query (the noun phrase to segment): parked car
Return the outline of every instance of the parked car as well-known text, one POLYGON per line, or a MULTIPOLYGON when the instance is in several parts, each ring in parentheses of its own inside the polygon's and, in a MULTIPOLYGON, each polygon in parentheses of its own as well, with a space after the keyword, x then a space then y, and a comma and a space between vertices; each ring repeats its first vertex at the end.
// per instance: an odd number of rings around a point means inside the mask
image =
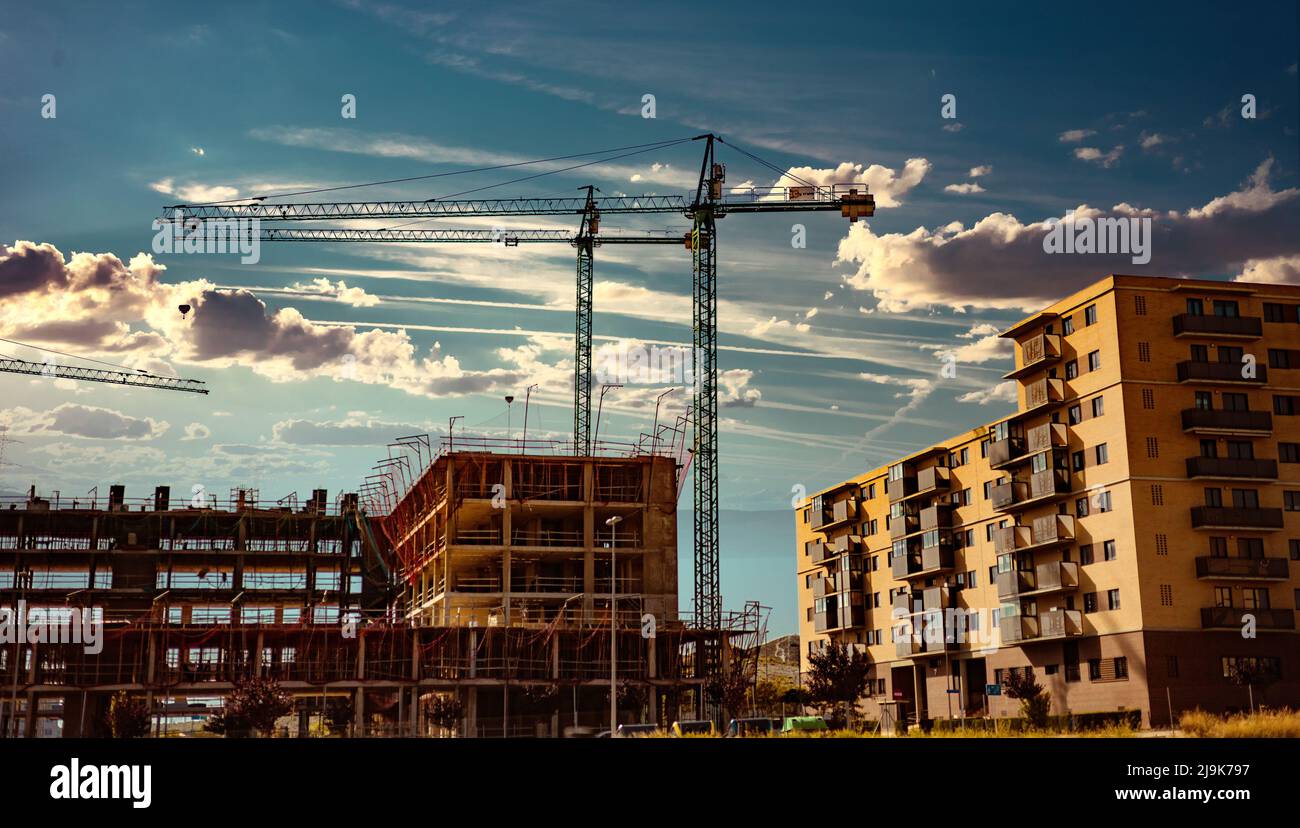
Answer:
POLYGON ((670 730, 670 736, 679 737, 689 735, 716 735, 716 728, 712 720, 685 720, 674 722, 670 730))
POLYGON ((623 724, 619 725, 613 737, 625 738, 644 737, 653 735, 663 730, 659 725, 655 724, 639 723, 641 724, 623 724))
POLYGON ((766 717, 747 717, 749 718, 732 719, 729 724, 725 735, 729 737, 762 736, 777 732, 781 729, 782 720, 766 717))
POLYGON ((781 730, 782 733, 789 733, 799 731, 812 731, 827 730, 828 726, 824 718, 820 716, 794 716, 785 718, 781 730))

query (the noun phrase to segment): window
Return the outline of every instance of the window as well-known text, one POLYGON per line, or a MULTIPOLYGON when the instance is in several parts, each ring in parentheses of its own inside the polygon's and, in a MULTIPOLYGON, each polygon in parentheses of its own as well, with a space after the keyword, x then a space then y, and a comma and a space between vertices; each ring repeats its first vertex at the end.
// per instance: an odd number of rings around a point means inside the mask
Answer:
POLYGON ((1166 584, 1161 584, 1159 590, 1161 606, 1170 607, 1173 607, 1172 585, 1166 584))
POLYGON ((1081 450, 1072 453, 1072 471, 1077 472, 1082 471, 1085 467, 1084 452, 1081 450))
POLYGON ((1091 416, 1095 418, 1104 415, 1104 401, 1103 397, 1099 396, 1091 399, 1091 416))
POLYGON ((1263 308, 1264 322, 1280 323, 1286 321, 1286 306, 1276 303, 1264 303, 1263 308))
POLYGON ((1151 362, 1151 354, 1150 343, 1145 341, 1138 342, 1138 358, 1139 362, 1151 362))
POLYGON ((1222 489, 1215 487, 1208 487, 1204 489, 1205 503, 1207 507, 1217 508, 1222 507, 1223 503, 1222 496, 1222 489))
POLYGON ((1278 444, 1279 461, 1283 463, 1296 463, 1300 462, 1300 443, 1282 442, 1278 444))
POLYGON ((1101 659, 1089 659, 1088 663, 1089 671, 1089 679, 1092 681, 1097 681, 1102 678, 1101 659))
POLYGON ((1096 305, 1090 305, 1086 307, 1084 312, 1085 326, 1091 326, 1097 322, 1097 312, 1096 305))
POLYGON ((989 500, 991 495, 992 481, 985 481, 983 485, 983 500, 989 500))
POLYGON ((1101 465, 1108 462, 1108 443, 1100 443, 1095 448, 1095 465, 1101 465))
POLYGON ((1284 492, 1284 509, 1287 511, 1300 511, 1300 491, 1288 490, 1284 492))
POLYGON ((1238 557, 1245 559, 1260 559, 1264 557, 1264 544, 1262 538, 1246 538, 1244 537, 1237 540, 1238 548, 1238 557))
POLYGON ((1114 658, 1114 673, 1115 679, 1119 680, 1128 678, 1127 659, 1123 656, 1114 658))
POLYGON ((1079 547, 1080 563, 1085 565, 1094 563, 1093 544, 1083 544, 1079 547))
POLYGON ((810 509, 803 509, 803 524, 810 524, 810 509))
POLYGON ((1059 664, 1047 664, 1044 668, 1044 675, 1056 675, 1059 671, 1059 664))
POLYGON ((1088 497, 1084 497, 1076 499, 1076 516, 1080 518, 1085 517, 1089 514, 1088 497))
POLYGON ((1215 606, 1221 608, 1233 608, 1232 587, 1215 587, 1215 606))
POLYGON ((1268 364, 1270 368, 1281 369, 1290 369, 1290 360, 1291 351, 1283 349, 1268 349, 1268 364))
POLYGON ((1300 540, 1294 539, 1290 539, 1288 542, 1290 560, 1295 561, 1300 561, 1300 540))
POLYGON ((1077 404, 1068 408, 1068 423, 1071 425, 1075 425, 1080 423, 1082 419, 1081 410, 1081 406, 1077 404))
POLYGON ((1213 410, 1213 397, 1212 392, 1206 391, 1195 391, 1194 406, 1197 410, 1213 410))
POLYGON ((1254 459, 1254 446, 1252 442, 1240 440, 1226 440, 1226 457, 1233 459, 1254 459))
POLYGON ((1062 320, 1062 335, 1071 335, 1074 331, 1073 315, 1067 315, 1062 320))
POLYGON ((1237 301, 1233 300, 1213 300, 1213 311, 1215 316, 1235 318, 1239 316, 1239 306, 1237 301))
POLYGON ((1189 349, 1191 361, 1201 363, 1208 362, 1208 346, 1201 344, 1192 344, 1189 349))
POLYGON ((1088 614, 1094 613, 1098 610, 1097 595, 1094 591, 1083 595, 1083 613, 1088 614))
POLYGON ((1071 360, 1065 364, 1065 379, 1072 380, 1078 376, 1078 364, 1076 360, 1071 360))
POLYGON ((1165 534, 1156 534, 1155 538, 1156 554, 1160 556, 1168 555, 1168 536, 1165 534))
POLYGON ((1135 315, 1147 315, 1147 310, 1146 297, 1142 295, 1134 295, 1135 315))
POLYGON ((1111 493, 1107 491, 1102 491, 1096 494, 1097 506, 1097 511, 1101 513, 1111 512, 1112 508, 1111 493))
POLYGON ((1186 314, 1190 316, 1200 316, 1204 315, 1204 305, 1202 300, 1198 298, 1188 298, 1186 301, 1186 314))
POLYGON ((1152 410, 1155 408, 1155 401, 1154 390, 1150 388, 1142 388, 1142 395, 1143 409, 1152 410))
POLYGON ((1116 589, 1107 590, 1107 595, 1108 609, 1113 611, 1120 609, 1120 591, 1117 587, 1116 589))
POLYGON ((1296 413, 1295 397, 1287 395, 1273 395, 1273 414, 1281 416, 1292 416, 1296 413))
POLYGON ((1112 561, 1116 559, 1117 554, 1116 540, 1107 540, 1103 542, 1103 555, 1105 561, 1112 561))
POLYGON ((989 583, 995 583, 997 578, 997 565, 991 565, 988 571, 989 583))
POLYGON ((1096 371, 1100 369, 1101 365, 1099 351, 1093 351, 1088 354, 1088 363, 1089 371, 1096 371))
POLYGON ((1232 489, 1233 503, 1233 507, 1239 509, 1259 509, 1258 491, 1253 489, 1232 489))
POLYGON ((1226 392, 1222 394, 1221 401, 1223 410, 1230 411, 1245 411, 1249 410, 1249 399, 1247 394, 1235 392, 1231 393, 1226 392))
POLYGON ((1242 588, 1243 608, 1248 609, 1270 609, 1269 591, 1265 588, 1242 588))

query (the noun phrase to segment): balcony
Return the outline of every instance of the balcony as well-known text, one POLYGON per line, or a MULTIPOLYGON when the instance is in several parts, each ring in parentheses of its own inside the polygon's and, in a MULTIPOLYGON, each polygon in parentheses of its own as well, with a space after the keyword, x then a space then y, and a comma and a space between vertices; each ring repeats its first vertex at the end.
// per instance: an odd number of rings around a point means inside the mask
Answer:
POLYGON ((1020 510, 1036 504, 1043 503, 1070 493, 1069 473, 1060 469, 1045 469, 1031 475, 1029 481, 1014 480, 992 487, 991 498, 994 509, 1000 511, 1020 510))
POLYGON ((1260 317, 1232 317, 1228 316, 1179 314, 1173 317, 1173 332, 1176 337, 1211 337, 1250 340, 1259 339, 1262 335, 1262 321, 1260 317))
POLYGON ((1030 429, 1027 433, 1027 442, 1028 446, 1027 453, 1031 455, 1054 448, 1068 446, 1068 436, 1065 423, 1054 423, 1048 422, 1030 429))
POLYGON ((951 538, 946 543, 922 548, 920 569, 914 572, 909 573, 907 577, 929 576, 952 570, 954 566, 954 551, 951 545, 951 538))
POLYGON ((1044 549, 1058 544, 1069 543, 1075 539, 1075 517, 1070 515, 1048 515, 1035 518, 1030 525, 1016 525, 993 529, 993 538, 995 554, 1005 554, 1017 552, 1044 549))
POLYGON ((1065 397, 1064 381, 1058 378, 1044 378, 1025 386, 1025 409, 1017 414, 1021 417, 1041 412, 1061 403, 1065 397))
POLYGON ((920 470, 917 474, 915 494, 920 495, 948 491, 950 484, 950 468, 939 466, 935 466, 920 470))
POLYGON ((891 502, 899 500, 916 493, 917 487, 917 476, 913 473, 908 473, 900 478, 888 480, 886 484, 886 491, 888 498, 891 502))
POLYGON ((941 610, 914 615, 894 627, 896 656, 901 659, 927 655, 937 655, 946 652, 953 652, 959 649, 956 631, 948 626, 946 613, 941 610))
POLYGON ((900 517, 890 517, 890 536, 891 540, 897 540, 920 531, 919 514, 905 514, 900 517))
POLYGON ((953 505, 949 503, 939 503, 921 510, 919 514, 919 526, 922 531, 944 528, 950 528, 952 524, 952 515, 953 505))
POLYGON ((1061 337, 1057 334, 1040 333, 1020 343, 1020 366, 1008 374, 1004 375, 1004 379, 1016 379, 1027 375, 1057 361, 1061 358, 1061 337))
POLYGON ((1247 615, 1253 616, 1256 630, 1296 630, 1295 611, 1287 609, 1254 609, 1227 607, 1211 607, 1201 609, 1202 629, 1226 629, 1241 630, 1245 624, 1247 615))
POLYGON ((833 528, 839 525, 856 519, 858 515, 858 504, 857 499, 852 497, 829 504, 823 504, 822 510, 814 510, 811 519, 811 528, 817 531, 833 528))
POLYGON ((1220 478, 1262 480, 1276 480, 1278 476, 1277 461, 1269 459, 1223 458, 1195 456, 1186 459, 1187 477, 1192 478, 1220 478))
POLYGON ((837 553, 830 543, 823 541, 809 541, 805 543, 805 551, 810 560, 813 565, 823 565, 833 560, 837 557, 837 553))
POLYGON ((891 575, 896 580, 906 580, 922 570, 922 557, 919 552, 909 551, 906 555, 893 555, 891 563, 891 575))
POLYGON ((999 626, 1002 644, 1009 645, 1021 644, 1033 641, 1078 637, 1082 634, 1082 613, 1077 610, 1056 609, 1033 616, 1012 616, 1001 618, 999 626))
POLYGON ((1033 570, 1016 570, 999 573, 997 579, 998 597, 1004 599, 1019 596, 1023 597, 1075 590, 1079 585, 1079 574, 1077 562, 1054 561, 1037 565, 1033 570))
POLYGON ((1200 506, 1191 508, 1192 527, 1196 529, 1237 529, 1251 531, 1269 531, 1283 528, 1283 514, 1281 508, 1246 508, 1200 506))
POLYGON ((864 577, 862 572, 839 572, 813 580, 813 595, 815 599, 846 592, 861 592, 864 577))
POLYGON ((1273 429, 1271 412, 1265 411, 1245 411, 1213 410, 1190 408, 1182 411, 1182 426, 1184 431, 1199 434, 1226 435, 1270 435, 1273 429))
POLYGON ((1177 362, 1177 380, 1181 383, 1192 382, 1241 385, 1262 385, 1267 383, 1268 366, 1256 364, 1254 368, 1254 376, 1243 376, 1247 364, 1236 362, 1188 361, 1177 362))
POLYGON ((860 593, 849 593, 851 602, 848 606, 836 606, 814 615, 814 623, 816 632, 825 632, 855 627, 865 626, 864 596, 860 593))
POLYGON ((1001 469, 1026 460, 1026 442, 1023 437, 1011 436, 996 441, 992 441, 989 445, 987 456, 990 467, 994 469, 1001 469))
POLYGON ((1271 557, 1255 558, 1231 557, 1211 557, 1196 558, 1196 572, 1199 579, 1263 581, 1284 581, 1289 579, 1289 561, 1284 558, 1271 557))

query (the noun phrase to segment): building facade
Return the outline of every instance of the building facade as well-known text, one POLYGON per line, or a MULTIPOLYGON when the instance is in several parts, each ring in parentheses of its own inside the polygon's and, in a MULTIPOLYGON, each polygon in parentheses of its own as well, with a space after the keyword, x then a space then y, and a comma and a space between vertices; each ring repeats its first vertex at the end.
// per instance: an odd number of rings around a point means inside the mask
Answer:
POLYGON ((881 702, 897 702, 908 717, 1018 716, 1018 702, 990 690, 1011 672, 1028 670, 1051 693, 1053 714, 1141 710, 1144 724, 1160 726, 1192 707, 1221 712, 1260 704, 1300 706, 1300 639, 1295 628, 1300 588, 1300 292, 1297 287, 1112 275, 1023 320, 1002 334, 1015 342, 1016 412, 822 491, 796 510, 798 592, 804 670, 810 650, 830 642, 864 648, 873 664, 867 714, 879 713, 881 702))

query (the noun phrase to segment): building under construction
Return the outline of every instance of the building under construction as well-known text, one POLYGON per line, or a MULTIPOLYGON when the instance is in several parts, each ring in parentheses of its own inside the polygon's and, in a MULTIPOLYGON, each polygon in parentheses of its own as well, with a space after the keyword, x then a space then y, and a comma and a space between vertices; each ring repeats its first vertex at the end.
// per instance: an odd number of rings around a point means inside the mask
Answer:
POLYGON ((359 493, 262 503, 255 490, 235 490, 224 502, 204 493, 174 505, 165 486, 145 500, 129 500, 120 486, 112 487, 108 500, 29 496, 0 510, 0 605, 64 619, 75 610, 104 624, 98 653, 65 636, 8 636, 0 646, 0 729, 6 735, 105 735, 109 700, 120 691, 149 703, 157 736, 200 727, 245 676, 272 677, 295 698, 296 717, 282 720, 291 736, 337 731, 342 719, 352 735, 573 735, 608 728, 611 652, 614 643, 619 722, 665 722, 704 715, 716 686, 708 675, 752 667, 732 654, 751 650, 761 622, 756 609, 726 617, 722 629, 699 629, 677 611, 676 500, 684 469, 672 454, 633 450, 616 457, 581 457, 547 452, 547 445, 458 440, 435 448, 423 437, 382 463, 359 493))

